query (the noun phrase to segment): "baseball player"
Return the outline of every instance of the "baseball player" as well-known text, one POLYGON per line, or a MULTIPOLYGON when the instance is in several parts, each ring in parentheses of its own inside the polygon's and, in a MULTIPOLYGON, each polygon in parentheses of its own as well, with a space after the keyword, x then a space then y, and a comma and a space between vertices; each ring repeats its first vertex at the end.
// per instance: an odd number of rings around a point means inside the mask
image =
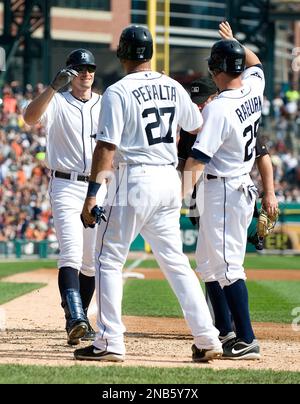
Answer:
POLYGON ((27 123, 32 125, 39 121, 45 126, 47 137, 47 153, 46 157, 47 165, 51 172, 51 178, 49 190, 55 227, 60 249, 58 264, 59 271, 58 278, 59 288, 66 319, 67 342, 71 345, 77 345, 80 339, 94 339, 95 334, 87 318, 87 311, 95 289, 95 275, 94 252, 96 237, 96 228, 84 229, 80 219, 80 215, 87 190, 93 152, 95 144, 94 138, 97 129, 101 100, 101 96, 91 91, 96 68, 94 56, 90 51, 83 49, 77 49, 70 53, 66 62, 66 67, 59 71, 50 85, 46 90, 29 104, 23 117, 27 123), (69 84, 71 85, 71 91, 58 92, 69 84))
MULTIPOLYGON (((260 359, 260 348, 253 331, 250 319, 247 288, 245 282, 246 277, 243 265, 247 240, 247 229, 251 221, 256 197, 256 190, 249 174, 255 160, 255 147, 262 106, 265 81, 261 63, 256 55, 233 38, 230 25, 226 22, 220 24, 220 33, 223 39, 215 43, 211 50, 208 67, 213 79, 219 90, 219 95, 203 110, 204 124, 192 150, 192 155, 186 162, 185 170, 192 172, 194 184, 204 169, 204 210, 202 215, 196 254, 198 271, 205 283, 218 282, 223 290, 236 327, 236 336, 223 344, 223 357, 230 359, 260 359)), ((185 194, 189 189, 183 189, 185 194)))
MULTIPOLYGON (((191 99, 198 107, 200 111, 218 94, 218 90, 213 80, 209 77, 204 77, 200 79, 191 83, 190 92, 191 99)), ((193 146, 196 140, 195 136, 181 129, 180 132, 180 136, 178 144, 178 155, 179 163, 178 168, 180 172, 182 172, 186 161, 190 154, 193 146)))
MULTIPOLYGON (((200 111, 204 110, 203 109, 217 94, 218 89, 213 81, 210 77, 204 77, 196 81, 191 84, 190 91, 191 100, 197 105, 200 111)), ((196 136, 192 134, 181 129, 180 132, 180 137, 178 143, 178 155, 179 163, 177 168, 182 175, 184 168, 186 160, 190 156, 191 150, 196 140, 196 136)), ((199 225, 199 213, 195 202, 196 198, 197 184, 194 188, 189 205, 189 219, 193 225, 199 225)))
MULTIPOLYGON (((255 155, 257 167, 262 179, 263 191, 262 205, 269 215, 274 214, 274 211, 278 209, 278 202, 276 198, 274 189, 273 170, 271 159, 269 155, 268 149, 266 144, 262 142, 261 138, 258 134, 255 149, 255 155)), ((204 77, 191 84, 190 94, 193 102, 198 105, 199 110, 203 111, 204 107, 210 103, 218 94, 218 89, 210 77, 204 77)), ((178 169, 182 172, 186 161, 190 154, 196 139, 194 135, 183 130, 181 130, 178 145, 178 156, 179 162, 178 169)), ((255 204, 254 214, 256 218, 258 214, 256 205, 255 204)), ((190 217, 193 224, 196 224, 194 215, 190 217)), ((193 193, 193 200, 197 196, 193 193)))
POLYGON ((121 317, 122 287, 122 269, 127 257, 131 243, 139 233, 149 243, 156 258, 178 299, 194 337, 193 360, 197 362, 203 362, 222 356, 222 346, 218 338, 218 331, 213 326, 211 316, 198 280, 182 250, 179 222, 181 202, 180 180, 176 170, 177 162, 176 134, 178 125, 188 131, 197 133, 202 124, 202 117, 196 105, 192 103, 187 93, 181 85, 163 74, 151 71, 150 62, 153 52, 152 37, 148 29, 140 26, 129 26, 122 32, 117 53, 127 75, 108 89, 103 96, 97 138, 98 142, 93 157, 91 178, 86 200, 82 214, 86 224, 92 225, 96 222, 91 210, 96 203, 95 196, 103 180, 108 177, 113 163, 116 168, 113 179, 108 188, 108 198, 112 203, 107 209, 107 221, 100 224, 97 240, 97 253, 96 287, 99 310, 97 324, 100 330, 92 346, 74 351, 75 358, 81 360, 101 360, 123 361, 125 356, 124 333, 125 329, 121 317))
MULTIPOLYGON (((205 284, 208 302, 213 312, 214 323, 220 333, 219 337, 223 345, 224 344, 236 337, 235 330, 235 326, 228 306, 224 289, 221 288, 218 281, 204 283, 205 284)), ((262 207, 268 212, 272 212, 278 209, 278 202, 276 198, 274 190, 273 169, 271 159, 266 145, 262 142, 260 137, 258 135, 255 150, 257 167, 262 179, 263 187, 262 207)), ((250 237, 248 231, 248 241, 254 244, 256 248, 258 248, 257 241, 257 237, 250 237)), ((258 218, 259 214, 256 203, 255 203, 253 215, 254 218, 258 218)), ((201 225, 201 219, 200 220, 200 227, 201 225)))
MULTIPOLYGON (((214 320, 215 325, 220 333, 219 339, 224 344, 231 339, 236 337, 234 330, 235 329, 224 291, 220 286, 218 281, 206 283, 206 290, 207 298, 214 320)), ((262 207, 271 215, 274 209, 278 209, 278 204, 274 190, 273 171, 271 159, 269 155, 267 147, 258 135, 255 148, 256 162, 258 169, 262 179, 263 187, 262 207)), ((201 111, 211 101, 216 97, 217 89, 211 78, 203 78, 198 81, 191 84, 191 100, 196 103, 201 111)), ((195 142, 195 136, 185 131, 181 130, 180 139, 178 145, 178 155, 181 168, 191 154, 192 148, 195 142)), ((196 209, 196 195, 195 188, 193 194, 193 202, 190 208, 193 214, 189 218, 194 225, 199 225, 199 214, 196 209)), ((259 215, 256 204, 255 204, 253 216, 257 218, 259 215)), ((250 241, 250 236, 247 240, 250 241)))

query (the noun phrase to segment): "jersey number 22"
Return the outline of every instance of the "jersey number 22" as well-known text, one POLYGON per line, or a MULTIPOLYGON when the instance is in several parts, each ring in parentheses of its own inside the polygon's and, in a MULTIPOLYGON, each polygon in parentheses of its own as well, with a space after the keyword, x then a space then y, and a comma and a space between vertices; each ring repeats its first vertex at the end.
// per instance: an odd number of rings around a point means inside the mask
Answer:
POLYGON ((246 144, 245 149, 245 154, 244 161, 246 162, 251 160, 253 156, 253 154, 255 147, 255 143, 253 147, 253 140, 257 138, 258 131, 259 125, 260 120, 259 119, 253 124, 255 125, 250 125, 246 127, 243 134, 244 138, 250 136, 250 137, 246 144))

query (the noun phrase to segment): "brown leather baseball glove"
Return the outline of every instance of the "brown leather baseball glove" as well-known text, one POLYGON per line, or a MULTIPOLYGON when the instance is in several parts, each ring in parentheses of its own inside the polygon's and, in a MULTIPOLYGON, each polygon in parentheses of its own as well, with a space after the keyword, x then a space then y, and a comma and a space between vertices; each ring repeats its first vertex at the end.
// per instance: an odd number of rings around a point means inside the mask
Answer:
POLYGON ((268 215, 266 211, 262 208, 259 215, 257 225, 257 231, 258 237, 262 237, 263 238, 267 236, 270 232, 272 232, 275 226, 278 219, 279 213, 280 213, 278 208, 274 215, 268 215))

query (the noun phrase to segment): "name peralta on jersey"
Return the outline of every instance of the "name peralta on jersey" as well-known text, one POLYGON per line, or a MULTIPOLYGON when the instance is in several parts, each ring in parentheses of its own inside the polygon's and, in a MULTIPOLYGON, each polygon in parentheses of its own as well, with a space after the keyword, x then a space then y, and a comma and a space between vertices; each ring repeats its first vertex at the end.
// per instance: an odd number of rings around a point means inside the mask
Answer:
POLYGON ((264 74, 262 68, 258 66, 254 66, 245 70, 242 77, 243 83, 243 87, 239 89, 223 91, 210 103, 206 106, 202 112, 204 121, 203 127, 199 134, 195 143, 192 149, 202 153, 208 157, 209 162, 205 168, 205 173, 223 177, 232 177, 250 173, 255 160, 255 152, 256 140, 260 121, 265 83, 264 74))
POLYGON ((106 90, 103 96, 97 136, 97 140, 108 142, 117 146, 115 165, 120 163, 133 164, 149 164, 153 165, 178 164, 176 141, 177 127, 181 127, 188 131, 193 131, 201 127, 203 119, 196 105, 192 103, 187 92, 180 84, 169 77, 156 72, 143 71, 129 74, 106 90))

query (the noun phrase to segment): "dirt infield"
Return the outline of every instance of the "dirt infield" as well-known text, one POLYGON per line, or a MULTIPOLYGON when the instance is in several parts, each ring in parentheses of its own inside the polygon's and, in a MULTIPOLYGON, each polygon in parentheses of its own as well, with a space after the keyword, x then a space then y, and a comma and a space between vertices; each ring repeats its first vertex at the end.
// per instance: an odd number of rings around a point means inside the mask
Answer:
MULTIPOLYGON (((127 328, 126 339, 127 355, 126 362, 119 366, 135 366, 140 365, 153 367, 157 366, 166 367, 210 367, 214 369, 239 368, 250 369, 266 369, 300 371, 300 333, 293 331, 290 325, 262 323, 254 324, 255 330, 261 343, 262 353, 262 360, 254 362, 244 361, 235 362, 231 361, 219 360, 206 365, 199 365, 191 362, 191 348, 192 340, 184 320, 180 319, 124 316, 124 322, 127 328)), ((89 364, 85 362, 76 362, 73 358, 73 348, 67 346, 65 333, 63 312, 59 305, 60 300, 57 285, 57 272, 52 270, 40 270, 29 273, 15 275, 4 280, 14 282, 38 282, 47 283, 46 287, 9 302, 1 307, 6 310, 7 322, 7 332, 0 332, 0 363, 52 365, 59 365, 70 366, 76 364, 89 364)), ((151 270, 134 270, 138 272, 143 272, 148 280, 151 272, 151 278, 161 276, 159 271, 151 270)), ((261 271, 274 273, 283 272, 286 280, 289 272, 294 274, 300 271, 261 271)), ((107 366, 108 363, 101 364, 97 366, 107 366)))

